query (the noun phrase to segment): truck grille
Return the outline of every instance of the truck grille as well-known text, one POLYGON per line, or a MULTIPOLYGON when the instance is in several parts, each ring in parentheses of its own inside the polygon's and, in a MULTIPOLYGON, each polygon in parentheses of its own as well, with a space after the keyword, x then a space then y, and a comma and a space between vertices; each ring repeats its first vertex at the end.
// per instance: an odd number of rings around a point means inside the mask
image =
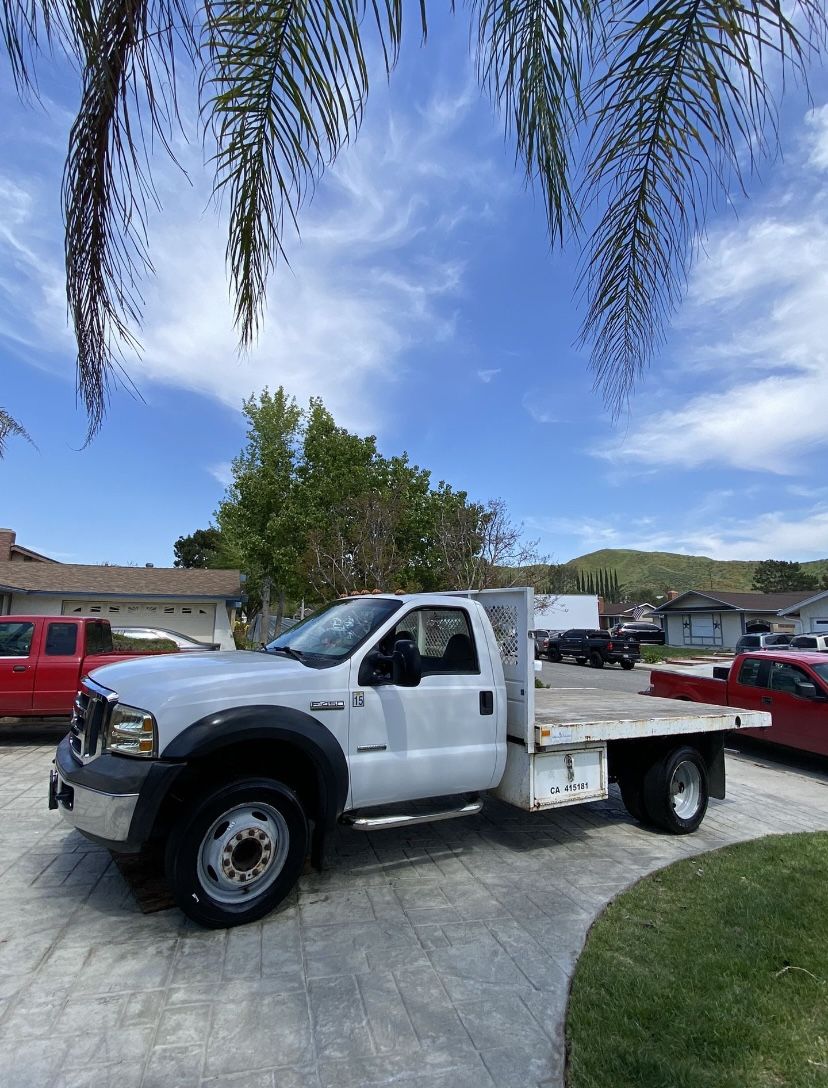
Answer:
POLYGON ((109 712, 110 706, 116 697, 105 689, 99 688, 89 680, 85 680, 83 686, 76 696, 70 723, 69 740, 70 749, 75 758, 80 762, 97 754, 99 750, 99 741, 103 734, 103 727, 109 712))

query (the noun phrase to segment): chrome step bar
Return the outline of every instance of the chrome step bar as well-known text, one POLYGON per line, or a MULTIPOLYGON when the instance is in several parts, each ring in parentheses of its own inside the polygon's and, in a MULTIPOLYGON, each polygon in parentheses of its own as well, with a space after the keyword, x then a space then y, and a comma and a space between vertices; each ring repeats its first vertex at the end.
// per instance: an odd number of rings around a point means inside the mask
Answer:
POLYGON ((342 823, 357 830, 369 831, 408 826, 475 815, 481 811, 483 806, 483 799, 473 799, 461 807, 418 814, 398 814, 367 816, 348 814, 343 815, 341 819, 342 823))

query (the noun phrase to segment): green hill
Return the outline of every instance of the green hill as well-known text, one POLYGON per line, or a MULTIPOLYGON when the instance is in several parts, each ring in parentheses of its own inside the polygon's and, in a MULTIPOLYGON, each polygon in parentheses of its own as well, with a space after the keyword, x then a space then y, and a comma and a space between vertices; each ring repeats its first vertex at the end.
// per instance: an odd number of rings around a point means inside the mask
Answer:
MULTIPOLYGON (((622 589, 651 588, 661 592, 670 589, 682 592, 690 589, 744 591, 751 590, 754 569, 758 561, 739 560, 727 561, 715 560, 707 557, 664 552, 649 552, 626 549, 601 549, 570 560, 564 567, 585 574, 604 570, 617 572, 618 581, 622 589)), ((820 578, 828 574, 828 559, 801 563, 804 570, 820 578)))

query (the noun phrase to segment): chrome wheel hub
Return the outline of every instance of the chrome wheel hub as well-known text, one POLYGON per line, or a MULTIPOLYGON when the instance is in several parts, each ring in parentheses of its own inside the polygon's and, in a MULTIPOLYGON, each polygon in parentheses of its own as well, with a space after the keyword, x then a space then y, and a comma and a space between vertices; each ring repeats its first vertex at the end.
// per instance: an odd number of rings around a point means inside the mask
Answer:
POLYGON ((701 803, 702 792, 701 787, 701 775, 697 766, 689 761, 684 761, 677 766, 673 774, 670 784, 671 803, 676 815, 683 820, 688 820, 695 816, 701 803))
POLYGON ((198 854, 198 875, 202 885, 214 899, 225 904, 248 902, 268 889, 282 870, 288 853, 289 831, 283 815, 270 804, 250 803, 233 807, 213 822, 202 839, 198 854))

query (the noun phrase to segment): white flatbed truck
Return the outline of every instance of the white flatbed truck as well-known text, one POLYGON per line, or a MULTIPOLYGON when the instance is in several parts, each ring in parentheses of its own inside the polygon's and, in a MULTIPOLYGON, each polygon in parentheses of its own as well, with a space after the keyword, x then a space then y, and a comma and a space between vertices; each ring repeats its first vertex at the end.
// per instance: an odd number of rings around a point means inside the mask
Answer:
POLYGON ((265 651, 173 655, 109 665, 82 681, 68 735, 57 749, 48 803, 88 837, 118 850, 141 850, 152 841, 164 842, 167 878, 180 909, 204 926, 231 926, 258 919, 278 905, 297 880, 308 852, 318 867, 337 822, 368 831, 477 814, 488 793, 532 813, 605 798, 614 780, 632 816, 676 834, 694 832, 704 818, 709 797, 725 797, 724 734, 728 730, 769 726, 769 714, 592 689, 535 689, 534 645, 528 635, 534 613, 531 588, 442 594, 368 594, 337 600, 269 644, 265 651), (423 811, 422 800, 438 797, 443 801, 423 811), (416 801, 416 809, 405 813, 399 805, 416 801))

